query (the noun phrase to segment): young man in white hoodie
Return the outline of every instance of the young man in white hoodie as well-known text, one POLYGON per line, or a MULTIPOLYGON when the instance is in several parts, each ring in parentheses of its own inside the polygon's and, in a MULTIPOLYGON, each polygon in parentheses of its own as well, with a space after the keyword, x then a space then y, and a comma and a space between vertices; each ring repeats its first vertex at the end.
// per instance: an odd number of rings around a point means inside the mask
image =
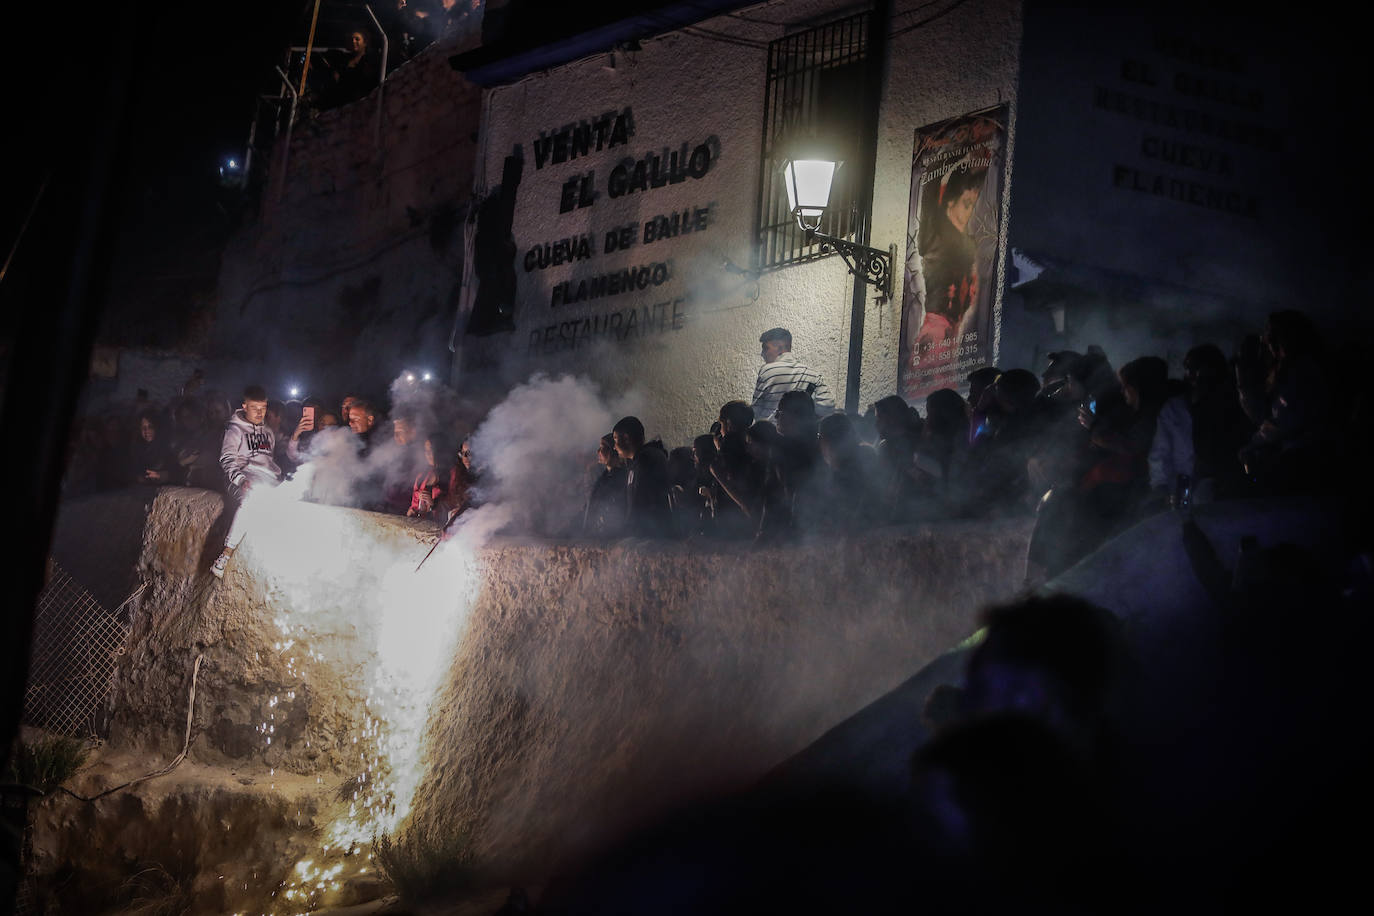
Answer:
POLYGON ((212 566, 211 573, 221 579, 229 560, 244 535, 242 515, 238 510, 251 489, 258 485, 275 486, 281 481, 282 473, 274 458, 275 436, 271 428, 265 424, 268 397, 265 388, 251 384, 244 392, 242 407, 234 413, 226 425, 222 441, 220 463, 228 482, 228 494, 234 503, 235 514, 225 541, 224 549, 212 566))

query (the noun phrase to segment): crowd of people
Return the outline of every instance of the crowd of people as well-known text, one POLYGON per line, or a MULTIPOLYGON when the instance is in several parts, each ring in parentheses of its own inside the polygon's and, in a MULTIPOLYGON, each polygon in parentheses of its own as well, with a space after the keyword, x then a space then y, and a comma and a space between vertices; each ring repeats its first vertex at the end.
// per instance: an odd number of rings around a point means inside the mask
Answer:
MULTIPOLYGON (((467 437, 447 429, 424 429, 418 415, 401 410, 391 418, 360 394, 342 396, 337 407, 316 398, 282 401, 270 398, 264 388, 253 385, 244 390, 238 408, 220 390, 200 391, 204 376, 198 371, 169 405, 155 406, 141 390, 131 412, 116 411, 83 419, 71 439, 65 484, 66 496, 74 497, 130 486, 186 486, 219 491, 238 505, 254 485, 276 485, 309 461, 328 452, 326 442, 343 443, 348 462, 341 485, 323 484, 309 493, 310 499, 447 523, 473 503, 476 476, 467 437)), ((243 533, 235 527, 226 541, 226 562, 243 533)))
MULTIPOLYGON (((580 525, 583 536, 728 539, 773 542, 814 534, 842 534, 886 525, 939 519, 1036 516, 1028 564, 1032 583, 1060 573, 1115 533, 1160 508, 1245 496, 1295 492, 1322 485, 1344 429, 1360 428, 1369 403, 1349 398, 1330 376, 1313 324, 1297 311, 1271 314, 1263 335, 1247 339, 1233 359, 1206 343, 1187 352, 1182 379, 1171 379, 1164 359, 1140 356, 1115 369, 1101 348, 1051 353, 1039 376, 1027 369, 978 368, 967 377, 968 394, 945 388, 927 395, 922 411, 891 394, 856 416, 839 411, 821 375, 793 356, 791 334, 777 327, 761 335, 761 366, 752 400, 731 400, 720 407, 708 429, 676 448, 648 437, 639 417, 625 416, 599 440, 580 525)), ((349 483, 348 492, 322 495, 324 501, 446 522, 473 502, 477 467, 467 435, 399 409, 390 417, 377 405, 353 393, 335 401, 279 401, 251 388, 237 408, 221 391, 200 392, 194 377, 184 395, 160 410, 142 397, 131 414, 90 417, 77 434, 67 487, 73 495, 124 485, 180 485, 216 489, 238 497, 244 472, 281 479, 319 451, 313 441, 330 434, 350 438, 362 459, 387 442, 381 468, 349 483)))
POLYGON ((590 492, 584 527, 590 534, 775 539, 811 532, 846 532, 888 524, 946 518, 987 518, 1035 514, 1037 522, 1030 553, 1030 577, 1039 581, 1064 570, 1112 535, 1159 508, 1247 496, 1294 492, 1318 486, 1341 432, 1367 403, 1357 404, 1331 379, 1312 323, 1298 311, 1271 314, 1263 334, 1247 338, 1233 359, 1212 343, 1188 351, 1182 378, 1170 378, 1166 360, 1144 355, 1115 368, 1101 348, 1051 353, 1039 376, 1026 368, 981 367, 967 376, 968 396, 947 387, 926 396, 923 413, 897 395, 885 396, 859 417, 837 411, 820 375, 791 357, 791 334, 775 328, 761 336, 763 365, 753 400, 724 403, 709 429, 678 449, 644 439, 644 425, 637 417, 625 417, 602 439, 597 457, 602 469, 590 492))
MULTIPOLYGON (((1366 808, 1358 789, 1368 757, 1368 739, 1355 727, 1358 664, 1372 586, 1366 488, 1350 494, 1351 463, 1364 455, 1371 424, 1368 393, 1342 383, 1310 320, 1282 310, 1230 357, 1212 343, 1188 350, 1179 380, 1157 356, 1138 357, 1115 369, 1101 348, 1051 353, 1040 371, 983 367, 967 376, 968 393, 938 389, 918 408, 891 394, 856 416, 839 411, 820 374, 791 354, 792 335, 780 327, 764 333, 754 397, 724 403, 707 430, 678 448, 648 438, 640 418, 624 416, 600 439, 579 527, 585 535, 781 541, 814 533, 832 536, 925 519, 1036 517, 1029 558, 1032 578, 1052 577, 1149 512, 1250 496, 1340 491, 1361 561, 1334 579, 1312 553, 1289 545, 1254 551, 1232 570, 1223 568, 1197 525, 1183 523, 1190 559, 1215 609, 1168 608, 1133 631, 1101 608, 1067 596, 1033 597, 990 611, 959 683, 929 693, 921 719, 928 734, 911 763, 908 794, 899 805, 845 788, 692 817, 626 847, 548 895, 540 913, 598 912, 629 894, 624 912, 662 911, 662 898, 643 896, 645 874, 683 893, 683 912, 883 910, 909 892, 912 863, 920 863, 919 891, 942 912, 1101 912, 1103 899, 1153 912, 1185 891, 1201 909, 1225 901, 1263 902, 1275 890, 1308 896, 1315 867, 1355 875, 1357 850, 1333 824, 1366 808), (680 848, 728 851, 699 868, 680 848), (797 882, 798 869, 823 881, 797 882)), ((201 392, 197 375, 179 398, 159 410, 143 396, 130 414, 89 418, 74 438, 68 492, 125 486, 185 485, 219 489, 234 501, 328 455, 337 442, 374 473, 351 477, 345 503, 446 524, 476 503, 485 456, 473 452, 471 438, 397 404, 390 417, 363 396, 279 402, 250 385, 237 408, 220 392, 201 392)), ((236 518, 214 572, 221 576, 242 532, 236 518)))

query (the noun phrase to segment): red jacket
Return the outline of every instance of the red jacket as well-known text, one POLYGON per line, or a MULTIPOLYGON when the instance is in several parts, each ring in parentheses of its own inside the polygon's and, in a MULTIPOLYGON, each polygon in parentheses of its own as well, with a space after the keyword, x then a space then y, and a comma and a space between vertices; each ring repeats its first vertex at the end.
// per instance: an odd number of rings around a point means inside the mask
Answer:
POLYGON ((417 516, 432 515, 438 519, 441 511, 441 504, 446 494, 445 487, 440 483, 441 477, 432 466, 421 471, 417 476, 413 486, 410 512, 417 516))

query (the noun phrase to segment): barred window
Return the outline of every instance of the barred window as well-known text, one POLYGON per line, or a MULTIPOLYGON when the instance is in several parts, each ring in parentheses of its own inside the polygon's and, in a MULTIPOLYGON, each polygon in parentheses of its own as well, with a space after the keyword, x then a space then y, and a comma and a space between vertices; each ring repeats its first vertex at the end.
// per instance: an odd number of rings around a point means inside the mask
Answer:
POLYGON ((846 162, 836 173, 829 206, 820 225, 820 232, 844 238, 861 229, 867 214, 856 213, 857 190, 868 177, 858 164, 870 15, 867 11, 770 42, 765 100, 759 187, 757 265, 766 269, 821 257, 820 245, 806 243, 806 237, 789 212, 782 170, 792 140, 805 137, 823 137, 833 146, 835 155, 846 162))

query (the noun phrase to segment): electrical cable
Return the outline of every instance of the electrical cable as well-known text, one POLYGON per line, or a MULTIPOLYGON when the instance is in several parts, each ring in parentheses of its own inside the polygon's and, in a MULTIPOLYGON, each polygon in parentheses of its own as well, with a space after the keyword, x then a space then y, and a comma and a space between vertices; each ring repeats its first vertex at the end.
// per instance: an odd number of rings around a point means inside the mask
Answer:
POLYGON ((894 20, 912 15, 937 4, 942 0, 927 0, 927 2, 922 3, 909 9, 894 12, 891 18, 894 20))
MULTIPOLYGON (((696 26, 687 26, 681 30, 686 33, 709 40, 755 49, 763 49, 769 46, 771 42, 754 40, 730 35, 696 26)), ((956 0, 949 6, 923 19, 891 31, 889 39, 905 34, 937 20, 963 5, 968 0, 956 0)), ((894 18, 910 15, 935 4, 939 0, 931 0, 912 9, 895 14, 894 18)))
POLYGON ((964 4, 968 0, 957 0, 944 9, 926 18, 902 27, 891 32, 889 39, 894 38, 907 33, 930 23, 948 14, 964 4))
POLYGON ((193 668, 187 710, 184 742, 181 751, 168 765, 157 771, 139 777, 89 797, 75 793, 63 786, 59 788, 62 792, 81 801, 92 802, 128 787, 169 773, 183 761, 189 749, 198 675, 204 655, 197 655, 193 668))
POLYGON ((684 32, 701 38, 758 50, 766 49, 771 42, 750 39, 711 30, 696 26, 688 26, 683 28, 684 32))
POLYGON ((38 190, 14 240, 7 257, 0 269, 0 282, 6 275, 33 216, 37 210, 52 176, 52 172, 50 168, 45 173, 38 190))
MULTIPOLYGON (((738 11, 733 11, 725 14, 731 18, 741 21, 751 23, 786 27, 790 27, 793 23, 786 21, 777 21, 748 16, 738 11)), ((784 4, 786 0, 766 0, 746 8, 751 11, 767 7, 776 7, 784 4)))

